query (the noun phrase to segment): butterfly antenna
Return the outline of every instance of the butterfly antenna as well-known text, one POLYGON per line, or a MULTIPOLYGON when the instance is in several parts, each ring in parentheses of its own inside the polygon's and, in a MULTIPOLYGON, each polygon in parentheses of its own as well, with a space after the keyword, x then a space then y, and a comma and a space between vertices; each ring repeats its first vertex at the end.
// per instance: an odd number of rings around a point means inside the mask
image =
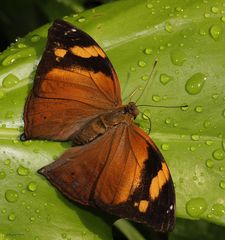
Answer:
POLYGON ((134 89, 128 96, 123 99, 123 102, 129 98, 129 101, 127 102, 131 102, 132 97, 135 95, 138 90, 140 90, 140 87, 138 87, 134 89))
POLYGON ((140 111, 141 114, 146 117, 149 122, 148 135, 150 134, 151 130, 151 124, 152 126, 151 122, 151 118, 143 112, 140 111))
POLYGON ((187 103, 186 105, 172 106, 174 105, 170 106, 156 105, 151 105, 145 104, 147 105, 143 104, 144 105, 140 104, 142 105, 137 105, 137 107, 150 107, 165 108, 184 108, 188 107, 187 103))
POLYGON ((147 87, 151 79, 156 66, 158 62, 157 58, 154 62, 152 69, 146 83, 141 94, 136 101, 136 103, 140 100, 143 95, 143 94, 145 91, 145 90, 147 87))

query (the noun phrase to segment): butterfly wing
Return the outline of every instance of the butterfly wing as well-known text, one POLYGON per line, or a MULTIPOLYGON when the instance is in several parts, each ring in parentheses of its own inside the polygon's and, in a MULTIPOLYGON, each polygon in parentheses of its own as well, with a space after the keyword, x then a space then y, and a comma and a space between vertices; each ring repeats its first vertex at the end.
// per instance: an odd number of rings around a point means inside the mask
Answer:
POLYGON ((37 69, 33 88, 30 95, 27 99, 24 112, 25 131, 25 139, 34 138, 56 140, 68 140, 74 132, 81 128, 86 122, 102 113, 121 105, 121 98, 119 82, 112 65, 104 52, 94 40, 90 36, 79 29, 62 20, 56 20, 50 28, 48 34, 48 40, 46 48, 37 69))
POLYGON ((70 148, 55 162, 41 169, 40 172, 49 179, 50 182, 69 198, 80 203, 99 207, 104 210, 112 214, 138 222, 147 224, 157 231, 167 232, 173 230, 175 219, 175 194, 172 179, 167 166, 162 156, 156 146, 144 132, 133 124, 132 125, 120 124, 92 142, 83 146, 70 148))

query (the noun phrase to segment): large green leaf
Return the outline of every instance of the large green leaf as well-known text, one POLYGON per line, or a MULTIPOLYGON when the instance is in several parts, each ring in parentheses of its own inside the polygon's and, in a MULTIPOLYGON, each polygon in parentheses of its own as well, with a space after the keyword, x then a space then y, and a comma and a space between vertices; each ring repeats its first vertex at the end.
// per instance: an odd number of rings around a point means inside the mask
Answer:
MULTIPOLYGON (((140 96, 155 60, 159 61, 154 74, 143 94, 138 104, 171 105, 189 104, 187 108, 180 109, 156 108, 139 108, 142 112, 151 117, 151 136, 161 149, 170 168, 175 183, 177 198, 177 216, 182 218, 201 219, 225 226, 225 168, 224 151, 225 143, 223 139, 225 131, 225 86, 224 82, 225 64, 224 58, 225 30, 225 6, 222 0, 212 1, 170 1, 166 0, 156 1, 141 1, 129 0, 115 2, 84 12, 80 15, 65 18, 69 21, 88 32, 106 51, 114 66, 120 79, 123 97, 128 97, 132 91, 136 91, 132 99, 134 101, 140 96)), ((22 131, 23 123, 22 117, 24 102, 32 84, 36 65, 43 51, 46 40, 48 25, 36 30, 14 44, 0 55, 0 77, 2 84, 0 91, 0 138, 1 145, 0 180, 1 184, 0 195, 0 230, 3 239, 13 239, 19 236, 23 239, 58 239, 63 238, 82 239, 110 239, 110 225, 105 220, 109 217, 97 217, 95 212, 69 202, 41 177, 35 173, 37 169, 51 162, 67 148, 70 144, 53 143, 45 141, 33 141, 22 144, 19 140, 19 135, 22 131)), ((140 116, 138 120, 142 128, 148 131, 149 121, 140 116)))

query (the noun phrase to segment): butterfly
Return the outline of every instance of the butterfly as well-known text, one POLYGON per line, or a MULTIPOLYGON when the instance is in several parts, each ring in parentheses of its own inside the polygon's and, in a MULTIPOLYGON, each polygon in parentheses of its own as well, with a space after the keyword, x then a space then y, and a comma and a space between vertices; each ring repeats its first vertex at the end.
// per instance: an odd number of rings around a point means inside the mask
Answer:
POLYGON ((139 112, 137 106, 132 102, 126 105, 122 105, 120 86, 116 73, 110 61, 100 46, 86 33, 63 20, 55 20, 48 32, 47 45, 37 69, 33 87, 26 101, 24 112, 24 129, 23 140, 34 139, 45 139, 55 141, 72 141, 72 147, 67 150, 54 162, 42 168, 37 172, 43 175, 63 194, 71 200, 81 204, 96 207, 116 216, 145 224, 157 231, 166 232, 170 231, 174 228, 175 220, 175 193, 172 178, 166 163, 158 148, 146 133, 135 124, 134 120, 139 112))

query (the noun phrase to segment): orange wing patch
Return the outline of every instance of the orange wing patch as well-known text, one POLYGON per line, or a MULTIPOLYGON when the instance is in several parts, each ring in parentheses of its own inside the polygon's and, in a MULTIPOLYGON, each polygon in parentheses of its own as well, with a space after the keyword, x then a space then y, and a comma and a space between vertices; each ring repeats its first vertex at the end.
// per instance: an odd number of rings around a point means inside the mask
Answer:
POLYGON ((169 179, 169 171, 165 163, 162 163, 162 169, 158 172, 157 176, 155 176, 152 180, 151 185, 150 183, 149 194, 151 199, 153 200, 157 199, 162 188, 169 179))
POLYGON ((63 57, 62 58, 66 55, 67 51, 67 50, 59 48, 56 48, 54 51, 55 56, 59 57, 63 57))
POLYGON ((103 58, 107 57, 106 56, 104 52, 97 46, 92 45, 94 46, 83 47, 77 46, 70 48, 70 51, 75 55, 83 58, 87 58, 101 56, 103 58))
POLYGON ((139 204, 139 207, 138 208, 140 212, 145 213, 147 211, 149 203, 147 200, 141 200, 139 204))

